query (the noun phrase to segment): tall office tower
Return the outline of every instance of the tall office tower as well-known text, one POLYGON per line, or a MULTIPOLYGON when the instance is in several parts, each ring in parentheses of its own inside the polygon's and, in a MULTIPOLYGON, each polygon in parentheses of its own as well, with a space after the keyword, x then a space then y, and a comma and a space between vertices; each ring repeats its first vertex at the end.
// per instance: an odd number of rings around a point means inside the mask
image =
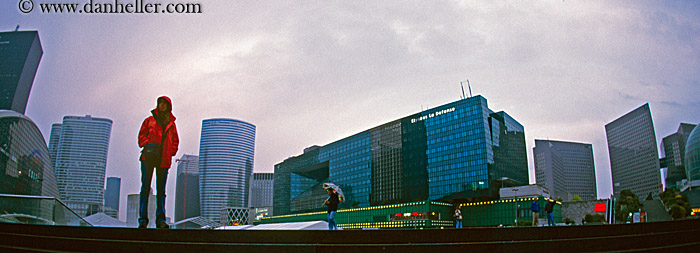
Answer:
MULTIPOLYGON (((29 195, 37 195, 55 197, 59 200, 59 194, 53 166, 50 162, 46 143, 39 129, 31 119, 26 116, 15 111, 7 110, 0 110, 0 193, 8 194, 29 195)), ((15 208, 24 208, 22 207, 12 207, 15 208)))
POLYGON ((199 185, 199 171, 198 169, 199 157, 194 155, 184 155, 179 159, 177 159, 177 178, 175 200, 174 221, 179 221, 188 218, 200 216, 199 185))
POLYGON ((250 198, 250 207, 272 207, 273 199, 272 198, 273 193, 274 175, 273 173, 253 173, 253 179, 251 183, 250 198))
POLYGON ((524 127, 504 112, 494 112, 488 108, 486 99, 480 95, 443 105, 383 124, 323 146, 314 146, 304 150, 303 154, 288 159, 275 165, 274 178, 273 209, 274 215, 323 210, 319 205, 327 196, 321 185, 327 181, 341 186, 347 201, 340 208, 352 206, 364 207, 387 204, 429 200, 460 201, 490 200, 498 198, 499 187, 505 186, 528 185, 528 171, 524 127))
POLYGON ((0 109, 7 110, 12 110, 24 114, 29 96, 40 60, 42 56, 43 52, 37 31, 16 31, 12 32, 0 32, 0 85, 0 109))
POLYGON ((49 140, 48 149, 51 162, 52 166, 55 166, 55 162, 56 154, 58 147, 62 125, 57 123, 52 125, 49 140))
MULTIPOLYGON (((127 197, 127 227, 138 227, 139 209, 140 194, 129 194, 127 197)), ((147 227, 151 228, 155 228, 155 223, 156 197, 153 193, 153 189, 151 189, 151 193, 149 197, 148 208, 149 223, 147 227)))
POLYGON ((102 211, 104 198, 104 191, 106 164, 112 123, 111 119, 95 118, 88 115, 83 117, 77 116, 64 116, 56 156, 56 174, 61 198, 65 204, 79 215, 83 217, 102 211))
POLYGON ((593 200, 597 199, 595 170, 592 146, 591 144, 559 141, 541 140, 535 140, 535 146, 533 149, 537 184, 544 186, 549 189, 551 198, 561 198, 568 201, 570 196, 577 195, 584 200, 593 200))
POLYGON ((649 105, 645 104, 631 112, 605 125, 608 147, 610 158, 614 195, 618 197, 622 190, 630 190, 643 200, 651 193, 652 197, 657 198, 663 187, 661 182, 660 167, 657 144, 649 105))
POLYGON ((120 192, 121 178, 115 177, 107 177, 107 185, 104 197, 104 213, 118 220, 119 206, 120 192))
POLYGON ((681 123, 676 133, 675 133, 663 138, 661 147, 664 158, 661 159, 661 167, 665 169, 665 183, 667 188, 681 189, 682 182, 687 179, 686 170, 684 164, 686 143, 690 134, 696 126, 693 124, 681 123))
POLYGON ((253 171, 255 134, 256 127, 248 122, 232 119, 219 118, 203 120, 202 125, 199 155, 199 171, 201 216, 212 221, 220 221, 220 216, 223 209, 237 208, 236 209, 248 208, 249 186, 253 171))

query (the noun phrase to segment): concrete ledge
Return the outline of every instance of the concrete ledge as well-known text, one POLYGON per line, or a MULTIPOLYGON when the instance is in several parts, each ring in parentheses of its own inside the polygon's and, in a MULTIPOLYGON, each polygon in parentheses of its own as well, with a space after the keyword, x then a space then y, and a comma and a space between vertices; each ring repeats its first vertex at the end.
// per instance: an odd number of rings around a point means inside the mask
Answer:
POLYGON ((0 251, 10 250, 51 251, 145 251, 149 250, 204 251, 258 250, 291 252, 354 251, 372 252, 377 251, 400 251, 449 250, 464 249, 472 251, 481 250, 488 252, 527 252, 557 251, 567 252, 576 251, 605 251, 670 250, 697 249, 700 245, 696 235, 700 232, 700 220, 675 221, 635 224, 547 227, 490 228, 428 230, 367 230, 323 231, 313 230, 301 231, 279 230, 270 231, 170 230, 139 230, 130 228, 74 227, 14 224, 0 223, 0 251))

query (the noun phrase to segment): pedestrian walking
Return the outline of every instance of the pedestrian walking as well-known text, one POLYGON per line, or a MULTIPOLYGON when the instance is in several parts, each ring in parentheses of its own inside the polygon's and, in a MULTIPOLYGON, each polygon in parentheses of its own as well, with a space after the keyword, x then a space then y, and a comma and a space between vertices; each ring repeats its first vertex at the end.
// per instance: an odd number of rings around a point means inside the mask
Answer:
POLYGON ((337 230, 337 226, 335 222, 334 217, 336 213, 339 202, 338 194, 336 194, 336 193, 333 189, 329 188, 327 190, 329 197, 324 201, 324 205, 328 205, 328 224, 329 230, 337 230))
POLYGON ((157 99, 157 105, 155 109, 151 110, 151 116, 147 117, 143 122, 138 135, 138 145, 143 148, 140 158, 141 168, 141 185, 139 207, 139 229, 146 229, 149 222, 148 215, 148 202, 151 188, 150 187, 154 170, 156 173, 156 227, 163 229, 170 228, 166 222, 165 207, 165 194, 168 169, 171 167, 172 158, 178 151, 179 140, 177 130, 175 123, 176 118, 172 113, 172 101, 166 96, 162 96, 157 99))

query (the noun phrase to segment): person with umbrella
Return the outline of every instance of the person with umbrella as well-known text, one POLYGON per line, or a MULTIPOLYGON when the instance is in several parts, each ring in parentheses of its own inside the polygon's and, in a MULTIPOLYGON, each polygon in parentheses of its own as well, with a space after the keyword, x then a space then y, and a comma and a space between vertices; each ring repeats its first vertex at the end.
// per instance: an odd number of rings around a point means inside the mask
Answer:
POLYGON ((329 197, 324 201, 324 205, 328 205, 328 222, 329 230, 337 230, 337 226, 335 222, 334 217, 336 213, 339 202, 343 201, 344 197, 342 196, 342 192, 339 187, 331 183, 323 183, 323 187, 328 193, 329 197))

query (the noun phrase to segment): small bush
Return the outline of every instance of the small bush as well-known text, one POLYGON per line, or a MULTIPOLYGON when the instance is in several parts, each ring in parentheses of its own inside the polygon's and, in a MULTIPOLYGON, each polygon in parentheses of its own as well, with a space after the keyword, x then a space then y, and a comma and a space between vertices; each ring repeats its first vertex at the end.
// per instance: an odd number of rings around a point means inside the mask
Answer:
POLYGON ((686 217, 686 209, 680 205, 674 204, 669 208, 669 213, 675 221, 677 219, 682 219, 686 217))
POLYGON ((586 223, 593 222, 604 222, 605 220, 605 216, 601 214, 593 214, 587 213, 584 219, 586 223))

